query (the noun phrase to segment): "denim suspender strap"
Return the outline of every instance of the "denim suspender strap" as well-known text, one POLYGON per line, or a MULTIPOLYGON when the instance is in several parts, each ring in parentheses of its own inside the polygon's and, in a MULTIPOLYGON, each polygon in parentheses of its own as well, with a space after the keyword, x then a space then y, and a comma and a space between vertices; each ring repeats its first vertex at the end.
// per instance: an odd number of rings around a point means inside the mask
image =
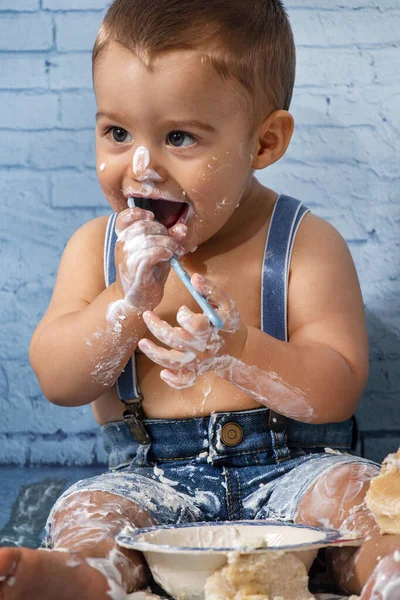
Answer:
POLYGON ((281 195, 275 203, 265 247, 262 277, 261 318, 261 330, 282 341, 288 341, 287 322, 287 297, 290 263, 291 255, 296 234, 301 221, 309 209, 304 206, 297 200, 288 196, 281 195))
MULTIPOLYGON (((126 409, 123 414, 124 420, 134 438, 141 444, 148 444, 150 440, 142 422, 144 415, 142 407, 142 403, 143 397, 138 386, 135 359, 134 354, 129 360, 127 364, 117 380, 117 391, 120 399, 125 405, 126 409)), ((114 213, 109 219, 107 226, 105 238, 104 261, 104 266, 105 282, 107 287, 116 281, 116 270, 114 256, 114 251, 117 239, 115 228, 117 213, 114 213)))
MULTIPOLYGON (((290 260, 296 234, 302 219, 309 210, 297 200, 281 194, 275 205, 267 237, 262 275, 261 326, 263 331, 282 341, 287 341, 287 295, 290 260)), ((290 453, 288 448, 292 445, 304 448, 329 447, 347 451, 351 448, 352 434, 352 420, 343 422, 318 425, 302 423, 287 418, 270 410, 270 433, 277 461, 286 459, 290 453)), ((141 451, 145 454, 148 450, 150 440, 141 420, 143 415, 141 404, 142 397, 137 380, 134 354, 117 380, 117 389, 120 399, 125 405, 124 420, 133 437, 141 444, 141 451)), ((114 251, 117 238, 115 231, 115 223, 117 215, 113 214, 110 218, 106 229, 104 260, 105 283, 108 287, 116 278, 114 251)))
MULTIPOLYGON (((301 202, 288 196, 281 195, 276 201, 272 215, 265 248, 262 276, 261 325, 262 331, 282 341, 288 341, 287 314, 287 308, 288 286, 290 263, 295 237, 302 218, 310 211, 301 202)), ((288 457, 287 438, 286 431, 288 419, 284 416, 271 410, 269 417, 269 425, 271 432, 271 436, 277 460, 283 460, 288 457)))
MULTIPOLYGON (((296 234, 303 217, 310 211, 296 199, 281 195, 276 202, 272 216, 266 243, 262 279, 262 304, 261 327, 264 332, 282 341, 288 341, 287 320, 287 302, 290 261, 296 234)), ((270 433, 276 460, 284 460, 290 456, 289 447, 294 446, 309 449, 329 447, 349 451, 352 446, 353 430, 353 419, 338 423, 308 424, 293 420, 270 410, 269 423, 270 433)))

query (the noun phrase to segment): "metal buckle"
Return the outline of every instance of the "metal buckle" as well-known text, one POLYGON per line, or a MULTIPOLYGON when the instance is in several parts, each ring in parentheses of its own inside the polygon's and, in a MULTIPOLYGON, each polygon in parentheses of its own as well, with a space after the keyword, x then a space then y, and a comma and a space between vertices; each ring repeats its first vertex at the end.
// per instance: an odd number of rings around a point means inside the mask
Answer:
POLYGON ((142 401, 143 397, 142 396, 137 399, 129 401, 124 401, 126 409, 123 413, 123 418, 133 438, 140 444, 144 445, 150 443, 150 437, 143 423, 143 420, 145 416, 142 406, 142 401))
POLYGON ((286 430, 287 426, 287 417, 284 416, 271 410, 270 409, 269 420, 269 428, 273 431, 279 431, 286 430))

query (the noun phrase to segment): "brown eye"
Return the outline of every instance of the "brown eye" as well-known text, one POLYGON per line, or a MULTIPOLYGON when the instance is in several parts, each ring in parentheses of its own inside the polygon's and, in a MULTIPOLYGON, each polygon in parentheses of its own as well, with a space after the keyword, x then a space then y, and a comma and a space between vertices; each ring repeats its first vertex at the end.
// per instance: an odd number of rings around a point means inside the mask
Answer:
POLYGON ((113 140, 114 141, 118 143, 124 143, 131 142, 132 138, 128 132, 124 129, 119 127, 114 127, 110 129, 110 133, 113 140))
POLYGON ((191 135, 185 132, 181 131, 173 131, 167 135, 167 140, 168 144, 175 147, 184 147, 189 146, 196 142, 195 138, 191 135))

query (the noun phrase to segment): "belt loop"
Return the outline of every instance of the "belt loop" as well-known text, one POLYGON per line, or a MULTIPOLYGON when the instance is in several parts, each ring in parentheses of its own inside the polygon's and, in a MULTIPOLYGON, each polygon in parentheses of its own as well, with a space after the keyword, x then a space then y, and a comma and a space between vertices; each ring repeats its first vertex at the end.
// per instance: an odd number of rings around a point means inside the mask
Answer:
POLYGON ((132 436, 139 444, 144 445, 150 444, 150 437, 144 425, 143 420, 145 416, 142 405, 143 396, 141 395, 134 399, 122 400, 126 407, 126 409, 123 414, 123 419, 129 430, 132 436))
POLYGON ((269 420, 269 425, 273 451, 277 462, 281 462, 290 458, 290 450, 288 446, 287 429, 288 419, 284 416, 271 410, 270 409, 269 420))
POLYGON ((269 420, 269 428, 273 431, 279 431, 286 430, 287 428, 287 423, 288 419, 284 416, 271 410, 270 409, 269 420))

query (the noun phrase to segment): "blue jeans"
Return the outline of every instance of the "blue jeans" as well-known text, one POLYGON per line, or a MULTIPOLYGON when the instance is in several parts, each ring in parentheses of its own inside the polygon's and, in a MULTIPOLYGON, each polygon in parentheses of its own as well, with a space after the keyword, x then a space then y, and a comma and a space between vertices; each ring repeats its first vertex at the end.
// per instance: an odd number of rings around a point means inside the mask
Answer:
POLYGON ((102 427, 105 447, 108 453, 110 470, 103 474, 78 482, 65 491, 53 508, 46 524, 47 534, 43 545, 51 547, 50 537, 52 517, 60 502, 74 493, 88 491, 103 491, 130 499, 149 513, 156 523, 164 524, 206 521, 273 519, 293 522, 303 496, 321 474, 340 464, 359 463, 375 464, 370 461, 345 453, 335 452, 312 446, 313 439, 307 439, 306 449, 301 446, 304 435, 298 434, 288 441, 286 434, 272 432, 268 426, 268 408, 213 414, 207 417, 171 420, 146 418, 144 422, 152 440, 150 445, 140 445, 132 437, 124 421, 109 423, 102 427))

